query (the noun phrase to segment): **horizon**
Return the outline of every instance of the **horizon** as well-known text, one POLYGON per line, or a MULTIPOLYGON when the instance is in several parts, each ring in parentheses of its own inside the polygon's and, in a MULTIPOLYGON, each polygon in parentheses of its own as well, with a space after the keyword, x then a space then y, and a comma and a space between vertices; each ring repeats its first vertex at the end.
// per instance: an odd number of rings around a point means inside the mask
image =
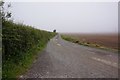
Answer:
POLYGON ((107 33, 105 34, 112 33, 118 33, 118 6, 117 2, 38 2, 40 3, 32 2, 34 3, 28 2, 12 2, 11 4, 12 6, 10 10, 12 13, 12 18, 14 21, 15 22, 22 23, 24 24, 33 26, 35 28, 43 30, 51 31, 51 32, 55 29, 60 33, 84 33, 88 34, 95 33, 107 33))

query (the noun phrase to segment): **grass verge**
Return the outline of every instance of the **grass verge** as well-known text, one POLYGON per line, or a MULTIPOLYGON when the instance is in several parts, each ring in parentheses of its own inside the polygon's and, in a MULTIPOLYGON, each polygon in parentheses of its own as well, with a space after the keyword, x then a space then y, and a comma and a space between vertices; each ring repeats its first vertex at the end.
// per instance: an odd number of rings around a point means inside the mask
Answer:
POLYGON ((3 74, 2 72, 3 78, 16 78, 20 77, 20 75, 24 74, 31 66, 34 61, 39 53, 45 48, 46 44, 43 45, 45 46, 41 46, 40 44, 37 46, 35 46, 26 53, 26 55, 24 55, 24 59, 21 60, 20 63, 16 64, 17 63, 13 63, 15 62, 11 60, 12 61, 7 61, 3 64, 7 64, 2 67, 4 67, 3 70, 3 74))

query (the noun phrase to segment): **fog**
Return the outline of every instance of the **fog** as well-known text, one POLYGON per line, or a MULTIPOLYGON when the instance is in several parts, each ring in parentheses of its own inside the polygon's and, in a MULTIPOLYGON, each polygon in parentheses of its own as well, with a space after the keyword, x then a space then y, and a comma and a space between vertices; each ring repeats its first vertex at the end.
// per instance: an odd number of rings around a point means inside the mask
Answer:
POLYGON ((11 4, 12 6, 10 10, 12 13, 12 20, 13 18, 15 22, 17 22, 25 24, 30 25, 36 28, 45 30, 49 31, 53 31, 53 29, 55 29, 59 32, 63 32, 82 33, 117 33, 118 31, 118 3, 116 2, 12 2, 11 4))

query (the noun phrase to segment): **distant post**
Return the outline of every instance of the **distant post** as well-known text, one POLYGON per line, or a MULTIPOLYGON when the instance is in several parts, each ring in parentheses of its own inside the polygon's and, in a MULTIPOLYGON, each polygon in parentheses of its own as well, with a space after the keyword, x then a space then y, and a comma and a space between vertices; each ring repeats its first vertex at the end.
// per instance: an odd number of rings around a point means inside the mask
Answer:
POLYGON ((56 33, 56 30, 53 30, 54 33, 56 33))

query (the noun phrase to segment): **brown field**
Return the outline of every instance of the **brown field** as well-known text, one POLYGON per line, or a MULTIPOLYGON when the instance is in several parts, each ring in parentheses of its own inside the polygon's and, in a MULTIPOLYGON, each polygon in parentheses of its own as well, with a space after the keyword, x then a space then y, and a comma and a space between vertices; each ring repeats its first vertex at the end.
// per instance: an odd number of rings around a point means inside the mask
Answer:
POLYGON ((100 45, 105 47, 114 49, 118 49, 118 34, 65 34, 81 42, 87 42, 100 45))

